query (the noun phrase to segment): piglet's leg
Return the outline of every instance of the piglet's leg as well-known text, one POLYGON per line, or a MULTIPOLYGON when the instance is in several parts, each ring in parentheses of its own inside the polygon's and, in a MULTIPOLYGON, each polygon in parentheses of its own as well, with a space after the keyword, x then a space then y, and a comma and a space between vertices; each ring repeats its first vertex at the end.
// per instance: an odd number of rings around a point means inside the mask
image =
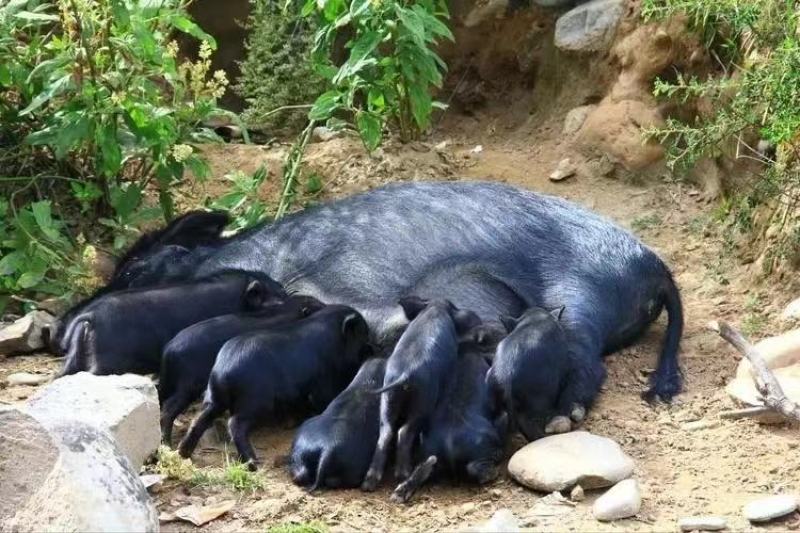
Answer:
POLYGON ((407 422, 398 430, 396 458, 395 473, 395 477, 399 480, 403 480, 409 477, 412 471, 412 453, 414 443, 419 433, 419 422, 415 418, 407 422))
POLYGON ((229 419, 228 426, 230 436, 236 447, 241 461, 248 464, 251 470, 255 470, 258 466, 258 460, 249 438, 252 427, 251 421, 236 414, 229 419))
POLYGON ((394 415, 391 404, 391 393, 385 393, 381 399, 380 428, 379 437, 370 467, 361 485, 361 489, 365 491, 374 491, 382 479, 394 434, 394 415))
POLYGON ((408 478, 395 489, 390 498, 394 503, 405 503, 409 501, 420 487, 428 480, 432 473, 437 462, 437 456, 431 456, 423 462, 417 466, 408 478))
POLYGON ((179 454, 183 457, 190 457, 197 445, 201 437, 212 424, 215 419, 223 413, 223 409, 212 402, 205 404, 203 410, 193 423, 189 431, 180 444, 178 450, 179 454))

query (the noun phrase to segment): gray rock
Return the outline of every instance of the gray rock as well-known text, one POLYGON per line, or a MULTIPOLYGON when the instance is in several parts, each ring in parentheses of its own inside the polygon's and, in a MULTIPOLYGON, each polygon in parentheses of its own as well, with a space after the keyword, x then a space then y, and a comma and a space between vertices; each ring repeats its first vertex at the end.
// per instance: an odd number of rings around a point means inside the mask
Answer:
POLYGON ((151 380, 147 377, 129 374, 118 376, 97 376, 84 372, 59 378, 35 394, 29 402, 27 411, 37 419, 43 422, 52 421, 73 420, 85 423, 102 431, 108 431, 115 439, 120 450, 126 456, 137 471, 146 459, 157 450, 160 442, 159 407, 156 390, 151 380))
POLYGON ((39 385, 47 381, 51 377, 46 374, 35 374, 26 372, 11 373, 6 379, 9 386, 18 386, 22 385, 33 386, 39 385))
POLYGON ((724 518, 713 516, 694 516, 680 519, 678 523, 680 530, 685 532, 692 531, 716 531, 725 529, 727 526, 727 522, 724 518))
POLYGON ((585 105, 574 108, 568 112, 564 120, 563 131, 566 134, 571 134, 577 132, 582 126, 591 111, 597 107, 596 105, 585 105))
POLYGON ((570 500, 577 502, 583 501, 585 498, 585 494, 584 490, 580 485, 576 485, 570 492, 570 500))
POLYGON ((0 410, 0 531, 157 531, 159 526, 155 507, 127 458, 120 453, 113 440, 106 432, 76 420, 50 420, 43 422, 17 409, 0 410))
POLYGON ((592 489, 610 486, 633 475, 634 462, 613 440, 583 431, 577 431, 565 434, 549 436, 527 444, 513 455, 508 465, 509 474, 521 484, 534 490, 546 492, 561 491, 579 484, 585 489, 592 489))
POLYGON ((21 353, 29 353, 44 348, 45 344, 42 334, 43 330, 47 328, 53 323, 54 319, 51 315, 43 311, 36 310, 29 313, 23 317, 0 329, 0 356, 21 353))
POLYGON ((315 141, 320 142, 325 142, 338 137, 342 135, 340 131, 335 131, 325 126, 316 126, 312 131, 312 137, 315 141))
POLYGON ((560 49, 570 51, 588 52, 605 50, 611 44, 620 21, 624 13, 626 1, 622 0, 592 0, 592 1, 578 6, 564 14, 557 20, 555 30, 555 45, 560 49))
POLYGON ((778 518, 789 514, 798 509, 798 498, 794 495, 776 495, 752 501, 745 505, 743 511, 745 518, 752 522, 764 522, 778 518))
POLYGON ((616 484, 599 498, 595 502, 592 509, 593 514, 596 519, 602 521, 612 521, 627 518, 636 515, 639 511, 641 507, 641 496, 638 484, 635 479, 626 479, 616 484))
POLYGON ((471 529, 471 531, 482 533, 516 533, 520 531, 519 521, 510 509, 503 508, 496 511, 489 520, 471 529))

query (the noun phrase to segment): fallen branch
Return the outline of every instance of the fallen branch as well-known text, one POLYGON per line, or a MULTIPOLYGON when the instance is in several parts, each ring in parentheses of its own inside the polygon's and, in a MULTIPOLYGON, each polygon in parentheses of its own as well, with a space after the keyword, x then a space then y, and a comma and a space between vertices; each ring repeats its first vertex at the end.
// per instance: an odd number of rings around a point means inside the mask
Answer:
POLYGON ((719 413, 719 418, 722 419, 734 420, 751 417, 759 416, 768 413, 774 413, 773 409, 767 406, 755 406, 757 407, 752 407, 734 410, 724 411, 719 413))
POLYGON ((764 401, 765 405, 788 419, 800 422, 800 406, 787 398, 778 381, 756 349, 745 339, 739 331, 724 322, 714 321, 709 323, 709 328, 715 331, 749 360, 752 366, 752 373, 755 384, 764 401))

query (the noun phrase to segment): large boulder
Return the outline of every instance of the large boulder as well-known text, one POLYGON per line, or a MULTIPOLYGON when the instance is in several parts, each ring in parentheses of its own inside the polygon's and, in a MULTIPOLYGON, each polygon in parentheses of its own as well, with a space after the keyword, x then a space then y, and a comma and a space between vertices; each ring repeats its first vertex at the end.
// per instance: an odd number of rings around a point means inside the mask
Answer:
POLYGON ((120 451, 108 433, 77 420, 37 420, 34 416, 14 408, 0 409, 0 530, 20 532, 35 531, 95 531, 99 532, 122 531, 158 531, 159 523, 155 507, 129 461, 120 451))
POLYGON ((49 313, 42 311, 33 311, 10 324, 0 328, 0 356, 31 352, 45 348, 45 338, 43 334, 52 324, 54 319, 49 313))
POLYGON ((519 483, 534 490, 546 492, 560 491, 571 488, 578 484, 587 489, 601 488, 613 485, 631 476, 634 468, 634 462, 614 440, 581 431, 546 437, 528 444, 513 455, 508 465, 509 474, 519 483))
POLYGON ((557 20, 555 28, 555 45, 560 49, 568 51, 591 52, 606 50, 613 40, 618 26, 625 12, 625 0, 593 0, 576 7, 564 14, 557 20))
POLYGON ((129 374, 118 376, 97 376, 84 372, 55 380, 30 399, 26 410, 38 420, 45 423, 67 420, 79 421, 102 431, 107 431, 115 438, 120 450, 130 461, 137 471, 146 459, 157 450, 161 439, 159 421, 159 407, 156 389, 148 377, 129 374))

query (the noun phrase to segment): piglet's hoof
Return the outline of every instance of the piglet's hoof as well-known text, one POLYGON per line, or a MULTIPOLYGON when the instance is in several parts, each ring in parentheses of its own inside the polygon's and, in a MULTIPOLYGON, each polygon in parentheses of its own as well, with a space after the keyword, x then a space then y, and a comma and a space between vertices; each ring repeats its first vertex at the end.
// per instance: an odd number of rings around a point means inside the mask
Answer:
POLYGON ((556 416, 546 425, 545 430, 545 434, 557 434, 569 432, 572 428, 572 424, 569 418, 565 416, 556 416))
POLYGON ((377 479, 367 476, 369 477, 365 478, 361 485, 361 490, 367 492, 372 492, 376 490, 378 482, 377 479))
POLYGON ((572 410, 570 414, 570 418, 577 424, 581 423, 585 419, 586 411, 585 407, 579 404, 574 404, 572 410))

